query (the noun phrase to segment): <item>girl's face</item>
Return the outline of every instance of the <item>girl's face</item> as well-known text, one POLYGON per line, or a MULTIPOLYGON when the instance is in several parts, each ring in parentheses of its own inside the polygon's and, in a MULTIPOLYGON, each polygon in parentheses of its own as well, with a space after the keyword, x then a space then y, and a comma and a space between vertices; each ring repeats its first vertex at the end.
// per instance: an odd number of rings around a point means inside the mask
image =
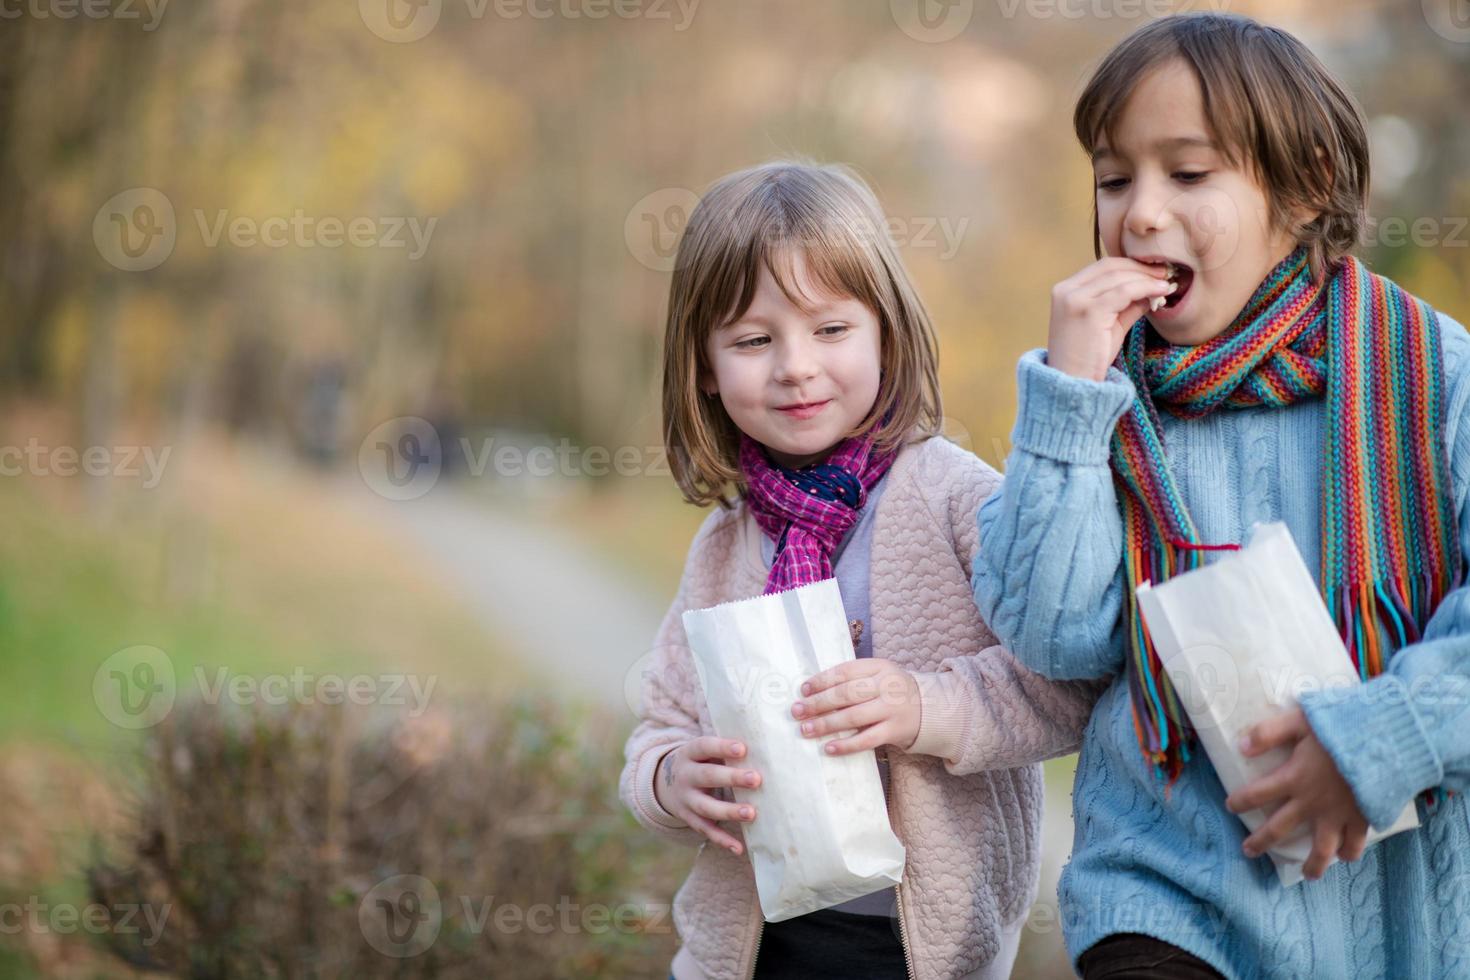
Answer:
POLYGON ((1265 277, 1298 244, 1286 230, 1270 226, 1267 195, 1251 173, 1229 165, 1212 141, 1197 77, 1185 62, 1177 59, 1156 67, 1138 84, 1118 120, 1114 145, 1099 145, 1093 159, 1099 228, 1105 253, 1153 264, 1173 263, 1179 285, 1164 307, 1147 315, 1152 325, 1172 345, 1198 345, 1216 337, 1229 326, 1265 277))
POLYGON ((830 295, 809 279, 804 255, 798 252, 791 254, 792 289, 810 301, 805 311, 788 300, 770 272, 762 267, 750 308, 738 319, 711 332, 706 342, 706 356, 712 372, 701 379, 702 390, 720 396, 724 408, 739 430, 766 447, 773 460, 790 469, 821 461, 870 412, 878 394, 880 374, 880 323, 876 314, 855 298, 830 295))

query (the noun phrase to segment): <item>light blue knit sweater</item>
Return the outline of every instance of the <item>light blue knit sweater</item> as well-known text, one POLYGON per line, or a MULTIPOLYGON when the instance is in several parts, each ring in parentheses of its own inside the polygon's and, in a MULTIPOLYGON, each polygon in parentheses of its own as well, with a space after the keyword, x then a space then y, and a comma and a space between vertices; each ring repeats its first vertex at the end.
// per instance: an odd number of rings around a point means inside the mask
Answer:
MULTIPOLYGON (((1162 785, 1141 754, 1133 725, 1124 668, 1122 530, 1108 457, 1111 432, 1135 394, 1130 380, 1114 368, 1103 383, 1074 378, 1048 366, 1038 349, 1019 363, 1019 410, 1004 485, 978 512, 981 544, 972 573, 977 604, 997 635, 1027 666, 1054 679, 1116 677, 1096 706, 1084 738, 1074 789, 1075 849, 1058 885, 1065 942, 1073 960, 1097 941, 1116 932, 1142 932, 1184 948, 1232 978, 1470 978, 1470 810, 1463 795, 1470 783, 1470 587, 1453 591, 1430 621, 1424 641, 1398 651, 1386 672, 1345 697, 1331 690, 1301 699, 1311 726, 1339 766, 1371 824, 1385 826, 1420 790, 1441 785, 1456 793, 1432 811, 1417 801, 1422 827, 1379 842, 1354 864, 1336 863, 1322 879, 1283 889, 1267 856, 1248 861, 1241 852, 1245 826, 1224 807, 1225 792, 1202 750, 1187 765, 1166 803, 1162 785)), ((1315 576, 1319 563, 1325 401, 1317 399, 1284 409, 1223 410, 1190 422, 1162 413, 1164 437, 1175 478, 1202 537, 1207 542, 1240 542, 1254 522, 1285 521, 1315 576)), ((1470 552, 1470 336, 1456 322, 1441 316, 1445 355, 1447 432, 1462 550, 1470 552)))

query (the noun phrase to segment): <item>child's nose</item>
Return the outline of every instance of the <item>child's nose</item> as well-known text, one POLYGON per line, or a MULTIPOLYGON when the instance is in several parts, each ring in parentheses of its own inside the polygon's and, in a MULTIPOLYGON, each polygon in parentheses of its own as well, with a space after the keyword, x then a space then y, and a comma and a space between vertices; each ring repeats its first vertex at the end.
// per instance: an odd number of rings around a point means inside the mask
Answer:
POLYGON ((803 345, 789 345, 778 360, 776 370, 776 380, 785 383, 797 383, 809 380, 817 374, 818 362, 814 354, 803 345))
POLYGON ((1145 237, 1167 229, 1172 224, 1171 197, 1167 190, 1140 183, 1136 185, 1125 218, 1125 224, 1128 231, 1136 237, 1145 237))
POLYGON ((776 381, 784 383, 799 383, 816 378, 817 366, 816 359, 808 354, 789 354, 776 365, 776 381))

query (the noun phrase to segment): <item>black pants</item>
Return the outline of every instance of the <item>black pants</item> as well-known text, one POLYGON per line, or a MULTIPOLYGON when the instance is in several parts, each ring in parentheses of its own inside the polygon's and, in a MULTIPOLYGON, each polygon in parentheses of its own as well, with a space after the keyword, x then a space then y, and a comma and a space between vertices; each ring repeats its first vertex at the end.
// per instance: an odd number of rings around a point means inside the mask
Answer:
POLYGON ((896 919, 887 916, 858 914, 823 909, 777 923, 766 923, 763 928, 754 975, 757 980, 847 980, 862 978, 905 980, 907 971, 896 919))
POLYGON ((1083 980, 1144 980, 1148 978, 1162 978, 1166 980, 1224 980, 1223 976, 1205 961, 1177 947, 1149 936, 1135 933, 1109 935, 1088 949, 1079 957, 1077 965, 1083 980))

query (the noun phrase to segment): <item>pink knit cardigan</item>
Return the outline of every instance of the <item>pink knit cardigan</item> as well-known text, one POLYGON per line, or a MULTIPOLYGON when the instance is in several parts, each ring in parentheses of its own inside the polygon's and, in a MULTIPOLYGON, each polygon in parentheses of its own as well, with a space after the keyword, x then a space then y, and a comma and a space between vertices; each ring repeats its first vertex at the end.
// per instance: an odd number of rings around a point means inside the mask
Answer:
MULTIPOLYGON (((1075 751, 1103 682, 1051 682, 1021 666, 997 641, 974 607, 969 576, 977 546, 976 511, 1001 480, 985 462, 943 438, 918 438, 902 447, 877 505, 870 559, 870 615, 874 657, 889 658, 917 675, 921 692, 921 728, 908 750, 884 747, 890 766, 890 820, 908 855, 898 890, 900 930, 912 975, 919 980, 964 977, 984 968, 996 955, 1002 927, 1027 913, 1038 887, 1043 787, 1040 761, 1075 751)), ((692 543, 677 595, 658 632, 652 661, 643 678, 641 720, 627 741, 620 793, 639 823, 668 840, 700 848, 693 870, 675 897, 674 920, 683 942, 672 968, 678 980, 744 980, 752 975, 763 922, 748 856, 703 844, 704 838, 658 805, 653 782, 661 756, 691 738, 714 733, 680 622, 682 611, 760 595, 766 578, 759 528, 743 504, 710 513, 692 543)), ((731 835, 741 835, 739 823, 723 823, 731 835)))

